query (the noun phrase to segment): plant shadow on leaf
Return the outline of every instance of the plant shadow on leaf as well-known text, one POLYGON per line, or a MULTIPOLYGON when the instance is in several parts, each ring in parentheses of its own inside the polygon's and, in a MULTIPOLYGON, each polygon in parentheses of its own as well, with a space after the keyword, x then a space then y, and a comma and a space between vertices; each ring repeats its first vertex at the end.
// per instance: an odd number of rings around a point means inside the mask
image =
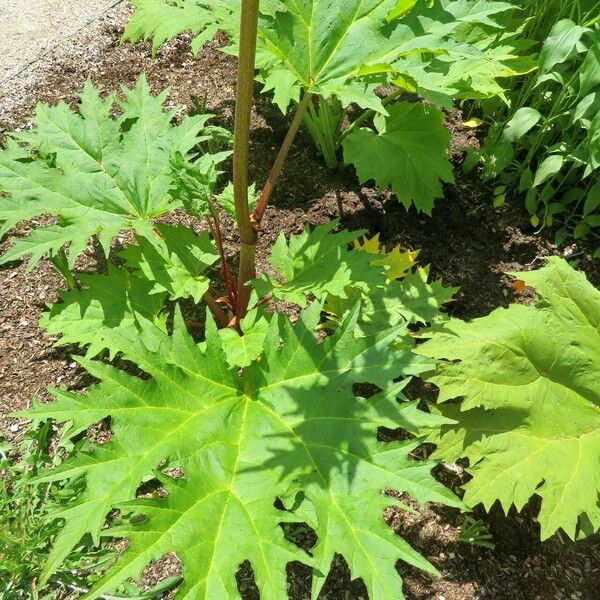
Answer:
POLYGON ((110 443, 72 457, 52 479, 85 472, 88 488, 76 506, 55 547, 55 560, 87 531, 97 536, 105 515, 113 506, 147 515, 145 521, 102 531, 103 536, 129 538, 129 548, 96 587, 97 593, 114 587, 129 577, 136 577, 145 563, 168 552, 175 552, 187 569, 186 590, 206 571, 210 582, 225 575, 237 561, 251 558, 259 587, 278 585, 265 579, 275 562, 281 565, 293 561, 312 562, 318 571, 326 574, 335 555, 330 540, 337 535, 351 535, 354 550, 347 557, 354 576, 367 578, 367 586, 378 585, 367 567, 373 542, 382 545, 383 558, 376 568, 382 572, 399 558, 429 570, 428 563, 387 528, 382 517, 383 508, 395 502, 380 493, 390 486, 410 493, 420 505, 430 500, 459 505, 458 499, 429 475, 433 463, 412 461, 407 455, 419 442, 377 442, 378 427, 390 425, 390 404, 396 405, 397 379, 424 368, 419 358, 402 360, 388 350, 398 331, 370 338, 353 337, 359 306, 336 333, 320 342, 315 329, 321 317, 321 304, 313 303, 293 326, 284 316, 272 315, 263 356, 241 375, 226 366, 214 324, 208 320, 205 350, 198 349, 177 314, 172 336, 141 318, 141 333, 109 331, 110 343, 152 378, 143 380, 97 361, 79 360, 102 383, 89 389, 87 397, 57 390, 55 403, 35 407, 29 414, 71 421, 78 431, 110 415, 114 437, 110 443), (138 485, 164 461, 183 467, 187 479, 178 480, 158 475, 168 494, 163 500, 134 500, 138 485), (191 537, 209 541, 220 534, 212 515, 223 514, 224 525, 245 532, 246 541, 233 550, 217 545, 216 556, 197 551, 191 537), (279 523, 303 520, 316 530, 319 541, 311 558, 285 540, 279 523), (368 401, 353 396, 354 384, 366 382, 393 391, 377 395, 368 401), (291 513, 289 504, 299 491, 307 499, 291 513), (273 504, 279 497, 288 510, 278 510, 273 504), (373 533, 363 531, 365 517, 369 520, 373 533), (80 518, 92 511, 95 523, 80 518), (262 547, 265 558, 256 557, 256 547, 262 547))

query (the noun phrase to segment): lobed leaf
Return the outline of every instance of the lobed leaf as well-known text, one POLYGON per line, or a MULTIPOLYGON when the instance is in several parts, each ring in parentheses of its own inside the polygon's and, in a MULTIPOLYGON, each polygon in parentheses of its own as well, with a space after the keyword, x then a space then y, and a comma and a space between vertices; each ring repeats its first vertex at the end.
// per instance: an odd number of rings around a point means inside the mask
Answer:
POLYGON ((166 318, 160 315, 167 293, 152 293, 153 282, 136 276, 125 270, 109 265, 108 274, 78 275, 84 289, 60 293, 61 303, 52 304, 50 311, 43 313, 39 325, 44 328, 48 336, 61 335, 56 345, 78 344, 83 347, 87 345, 87 357, 93 357, 106 349, 113 358, 118 352, 119 348, 111 343, 109 331, 113 329, 119 329, 136 334, 139 330, 139 318, 150 320, 160 326, 164 326, 166 318))
POLYGON ((33 266, 45 252, 55 253, 70 244, 69 263, 73 265, 78 253, 84 249, 90 237, 96 236, 107 255, 113 237, 123 230, 133 228, 139 235, 151 238, 152 220, 180 205, 171 195, 173 173, 170 159, 172 154, 187 155, 195 146, 209 116, 205 115, 184 118, 179 125, 173 125, 174 110, 164 111, 167 92, 153 97, 146 79, 142 76, 133 89, 123 88, 124 100, 116 100, 113 94, 102 100, 100 89, 87 82, 81 97, 78 114, 62 102, 55 106, 38 105, 33 130, 17 135, 0 154, 0 190, 8 195, 0 198, 0 236, 18 223, 45 214, 57 217, 58 223, 37 230, 29 237, 15 239, 13 245, 0 260, 0 264, 31 254, 29 266, 33 266), (112 116, 115 104, 121 109, 119 116, 112 116))
MULTIPOLYGON (((382 257, 371 261, 371 265, 375 268, 386 267, 387 284, 370 287, 369 291, 359 290, 352 290, 345 299, 329 295, 324 307, 330 318, 329 324, 335 326, 347 317, 353 304, 359 300, 362 304, 362 308, 357 325, 357 335, 372 335, 378 331, 404 324, 408 325, 435 324, 442 322, 448 318, 441 310, 444 304, 451 302, 458 288, 445 288, 440 280, 429 283, 429 267, 419 267, 413 271, 419 251, 401 251, 398 245, 389 254, 379 243, 379 233, 373 238, 356 241, 355 246, 366 252, 382 257)), ((407 339, 402 338, 398 343, 405 344, 407 339)))
POLYGON ((152 294, 168 292, 171 300, 182 298, 192 298, 197 304, 208 290, 210 279, 203 273, 220 258, 207 232, 198 236, 190 229, 182 225, 172 227, 159 223, 156 226, 156 233, 151 240, 140 237, 137 245, 130 246, 120 253, 129 267, 139 270, 141 275, 148 281, 155 283, 148 293, 152 294))
POLYGON ((380 189, 384 189, 390 186, 399 199, 407 209, 413 204, 419 210, 431 215, 435 199, 442 196, 442 182, 450 182, 454 180, 451 164, 446 153, 449 148, 451 136, 449 132, 443 125, 443 114, 433 106, 400 102, 389 107, 390 116, 385 119, 385 123, 377 133, 367 127, 352 131, 343 141, 344 157, 346 163, 355 165, 360 183, 374 179, 380 189))
MULTIPOLYGON (((326 98, 336 96, 346 108, 351 103, 386 114, 380 99, 374 92, 378 85, 396 80, 404 73, 414 80, 425 95, 448 104, 451 93, 461 97, 485 97, 502 91, 495 79, 533 70, 534 63, 520 58, 521 45, 501 34, 502 28, 495 18, 514 8, 510 3, 487 0, 447 0, 399 2, 395 0, 349 0, 333 3, 329 0, 274 0, 261 3, 256 64, 266 91, 273 91, 275 102, 284 113, 292 101, 298 101, 302 88, 326 98), (475 28, 480 30, 477 36, 472 34, 475 28), (434 80, 434 89, 426 82, 434 80)), ((125 33, 125 39, 131 41, 153 38, 153 52, 168 38, 189 30, 197 36, 191 44, 195 53, 219 29, 225 30, 236 48, 239 27, 239 0, 135 0, 137 10, 125 33)))
POLYGON ((283 233, 279 237, 273 247, 269 263, 279 273, 277 277, 266 273, 253 282, 257 293, 261 296, 272 293, 274 299, 297 304, 302 307, 306 306, 309 293, 319 299, 324 299, 328 293, 346 299, 348 290, 359 289, 366 291, 382 283, 384 266, 371 267, 372 257, 366 252, 355 249, 348 249, 348 245, 362 235, 361 231, 350 232, 344 231, 332 234, 331 230, 337 226, 338 221, 334 220, 330 224, 319 225, 312 231, 307 226, 301 235, 292 237, 288 243, 283 233))
POLYGON ((136 334, 121 329, 108 332, 109 341, 149 376, 142 380, 101 362, 78 359, 100 383, 84 394, 55 390, 56 401, 48 405, 37 404, 27 416, 72 422, 76 431, 110 415, 114 437, 109 443, 75 455, 58 469, 41 474, 40 482, 84 475, 88 486, 75 502, 54 515, 65 519, 45 572, 45 580, 84 534, 127 537, 130 545, 87 596, 92 600, 131 577, 136 578, 150 561, 174 551, 184 564, 184 581, 176 597, 191 600, 238 597, 235 574, 241 562, 250 559, 262 598, 280 600, 287 595, 286 564, 294 559, 316 568, 312 597, 316 598, 337 551, 345 555, 355 577, 363 577, 372 599, 402 598, 400 581, 393 579, 398 558, 433 572, 433 567, 385 524, 381 510, 396 501, 380 493, 390 487, 410 494, 420 505, 430 500, 460 507, 460 501, 429 474, 433 463, 408 458, 419 441, 377 442, 377 427, 399 421, 415 428, 426 417, 412 404, 401 407, 397 402, 402 386, 393 381, 419 371, 419 360, 408 351, 390 352, 390 344, 398 335, 395 329, 373 337, 354 338, 359 305, 338 333, 320 342, 316 330, 322 306, 314 302, 293 326, 284 316, 271 316, 261 360, 241 372, 226 365, 217 328, 209 318, 203 350, 195 344, 178 315, 172 337, 145 320, 136 334), (311 557, 285 539, 280 523, 308 519, 319 537, 311 557), (155 473, 168 495, 161 500, 135 500, 138 484, 155 473), (102 531, 105 516, 113 507, 139 516, 115 529, 102 531), (368 401, 353 395, 355 383, 372 383, 385 391, 368 401), (175 464, 184 472, 184 480, 174 480, 161 470, 175 464), (277 497, 289 508, 283 511, 275 507, 277 497))
POLYGON ((388 252, 379 241, 380 234, 378 233, 371 239, 365 238, 359 239, 354 242, 355 248, 360 249, 371 254, 379 255, 381 258, 372 261, 371 264, 385 267, 388 281, 404 278, 417 263, 417 258, 421 250, 412 251, 410 250, 404 250, 398 245, 388 252))
POLYGON ((429 379, 440 388, 440 402, 463 396, 460 408, 440 406, 441 414, 456 420, 457 424, 432 433, 429 440, 438 444, 436 456, 452 462, 462 456, 469 458, 471 479, 465 486, 465 502, 473 506, 481 502, 488 509, 498 499, 506 511, 513 503, 519 511, 534 494, 541 497, 542 505, 539 517, 542 538, 546 539, 560 528, 572 539, 600 528, 600 313, 600 292, 563 260, 552 257, 543 269, 517 275, 539 293, 537 306, 513 305, 507 309, 498 309, 488 316, 468 323, 452 320, 435 332, 432 339, 418 348, 419 354, 440 360, 437 372, 429 379))

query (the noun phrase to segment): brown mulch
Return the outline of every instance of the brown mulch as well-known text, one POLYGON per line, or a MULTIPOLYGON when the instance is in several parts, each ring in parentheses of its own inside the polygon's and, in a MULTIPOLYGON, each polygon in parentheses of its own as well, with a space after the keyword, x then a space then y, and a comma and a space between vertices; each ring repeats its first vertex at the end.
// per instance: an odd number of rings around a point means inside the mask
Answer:
MULTIPOLYGON (((432 275, 462 287, 451 313, 462 318, 476 317, 518 300, 503 273, 540 267, 546 255, 559 254, 578 259, 592 282, 600 285, 600 265, 591 261, 589 247, 574 245, 559 251, 543 237, 534 236, 518 202, 497 211, 491 209, 491 190, 473 175, 465 176, 457 168, 457 183, 447 187, 431 218, 403 209, 390 193, 381 193, 368 186, 359 186, 351 170, 328 172, 304 133, 300 133, 274 197, 274 206, 267 209, 259 263, 263 266, 267 248, 281 231, 297 234, 306 223, 317 224, 341 216, 344 226, 379 231, 386 243, 422 249, 421 260, 432 265, 432 275)), ((456 541, 463 517, 455 511, 432 504, 415 516, 388 509, 386 520, 438 568, 442 577, 435 578, 398 563, 406 598, 414 600, 600 600, 600 560, 599 535, 576 545, 558 536, 540 544, 532 506, 519 515, 503 516, 500 511, 478 514, 495 534, 496 550, 490 550, 456 541)), ((155 90, 170 86, 170 101, 186 110, 206 97, 209 109, 218 114, 218 122, 231 126, 235 77, 235 60, 219 51, 222 40, 211 42, 195 60, 189 52, 185 36, 167 45, 156 60, 150 60, 147 45, 134 48, 118 45, 122 19, 107 19, 101 29, 90 31, 74 45, 70 55, 54 55, 31 81, 2 92, 0 99, 0 134, 26 125, 36 102, 76 101, 75 93, 89 76, 108 90, 133 82, 143 70, 155 90)), ((53 341, 44 337, 37 323, 46 303, 54 301, 62 281, 44 260, 29 274, 21 264, 0 267, 0 428, 9 438, 18 437, 23 428, 20 421, 7 417, 8 412, 25 409, 36 396, 48 401, 47 386, 82 387, 86 376, 71 359, 74 348, 52 348, 53 341)), ((253 116, 252 151, 255 158, 250 177, 262 182, 286 130, 287 121, 265 97, 259 97, 253 116)), ((366 600, 367 594, 361 581, 352 581, 347 565, 340 556, 321 597, 330 600, 366 600)), ((310 572, 305 568, 294 564, 289 569, 290 597, 296 600, 310 598, 310 572)), ((459 112, 453 112, 447 117, 456 145, 452 158, 459 164, 462 156, 457 147, 478 143, 473 133, 463 130, 459 112)), ((153 564, 143 576, 147 585, 178 572, 178 561, 173 556, 153 564)), ((258 598, 250 568, 242 568, 237 581, 245 599, 258 598)), ((78 267, 94 268, 92 251, 78 267)), ((230 227, 227 231, 229 246, 234 247, 235 234, 230 227)), ((1 252, 11 241, 1 240, 1 252)), ((25 225, 16 234, 26 234, 25 225)))

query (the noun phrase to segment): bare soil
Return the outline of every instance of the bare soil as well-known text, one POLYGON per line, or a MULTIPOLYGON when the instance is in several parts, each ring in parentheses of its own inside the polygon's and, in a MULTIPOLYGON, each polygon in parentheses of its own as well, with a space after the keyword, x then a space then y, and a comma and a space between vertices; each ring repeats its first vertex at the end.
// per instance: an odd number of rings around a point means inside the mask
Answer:
MULTIPOLYGON (((327 171, 304 132, 298 137, 266 217, 262 243, 267 248, 280 232, 298 233, 306 223, 317 224, 341 215, 343 226, 379 232, 386 243, 422 249, 421 260, 432 265, 432 275, 462 288, 450 311, 463 319, 486 315, 493 309, 519 300, 503 272, 528 270, 542 265, 545 256, 557 254, 576 259, 593 283, 600 285, 600 266, 591 260, 590 249, 578 244, 557 250, 545 237, 533 235, 518 201, 498 211, 492 209, 492 191, 474 175, 461 174, 462 145, 479 143, 472 132, 463 129, 459 111, 448 115, 448 124, 454 136, 457 182, 447 187, 431 218, 403 209, 390 193, 381 193, 368 186, 359 186, 352 170, 327 171)), ((385 518, 441 571, 438 579, 398 563, 406 597, 411 600, 600 600, 600 536, 575 544, 558 536, 540 544, 535 505, 527 506, 522 513, 505 516, 498 510, 479 514, 495 536, 495 551, 458 542, 458 529, 464 517, 452 510, 432 504, 415 516, 389 509, 385 518)), ((0 133, 28 126, 36 102, 76 101, 75 93, 88 77, 108 90, 132 83, 143 70, 156 91, 170 85, 170 101, 185 111, 204 98, 220 123, 231 126, 236 62, 218 50, 223 40, 210 43, 196 59, 190 54, 185 35, 164 47, 156 61, 150 60, 148 46, 119 46, 119 37, 127 10, 121 9, 72 42, 68 52, 50 53, 27 77, 0 88, 0 133)), ((74 348, 53 348, 36 323, 62 282, 45 261, 28 274, 21 263, 0 268, 0 429, 9 437, 19 436, 23 423, 7 414, 27 407, 35 396, 48 400, 47 386, 85 387, 87 379, 70 357, 74 348)), ((252 150, 252 179, 264 181, 274 154, 285 134, 288 121, 265 97, 260 97, 253 115, 252 150)), ((353 581, 342 558, 338 559, 321 598, 331 600, 367 600, 366 591, 361 581, 353 581)), ((301 565, 289 567, 290 597, 297 600, 310 598, 310 573, 301 565)), ((143 577, 147 585, 179 570, 178 561, 172 556, 151 566, 143 577)), ((250 569, 243 567, 237 581, 245 599, 258 598, 250 569)), ((97 268, 93 249, 77 266, 83 270, 97 268)), ((455 487, 460 479, 441 468, 440 478, 455 487)), ((29 225, 24 225, 14 235, 26 235, 29 225)), ((236 240, 232 228, 227 233, 230 245, 236 240)), ((0 240, 0 252, 11 241, 0 240)), ((265 251, 258 257, 264 266, 265 251)))

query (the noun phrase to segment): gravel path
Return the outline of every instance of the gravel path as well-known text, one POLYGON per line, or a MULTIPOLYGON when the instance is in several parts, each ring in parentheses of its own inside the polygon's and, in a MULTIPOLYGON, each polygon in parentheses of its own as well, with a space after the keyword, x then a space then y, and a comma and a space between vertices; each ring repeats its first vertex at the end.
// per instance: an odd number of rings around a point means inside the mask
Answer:
POLYGON ((123 2, 122 0, 0 0, 0 86, 33 66, 43 56, 53 49, 64 44, 69 38, 103 15, 107 11, 123 2))

